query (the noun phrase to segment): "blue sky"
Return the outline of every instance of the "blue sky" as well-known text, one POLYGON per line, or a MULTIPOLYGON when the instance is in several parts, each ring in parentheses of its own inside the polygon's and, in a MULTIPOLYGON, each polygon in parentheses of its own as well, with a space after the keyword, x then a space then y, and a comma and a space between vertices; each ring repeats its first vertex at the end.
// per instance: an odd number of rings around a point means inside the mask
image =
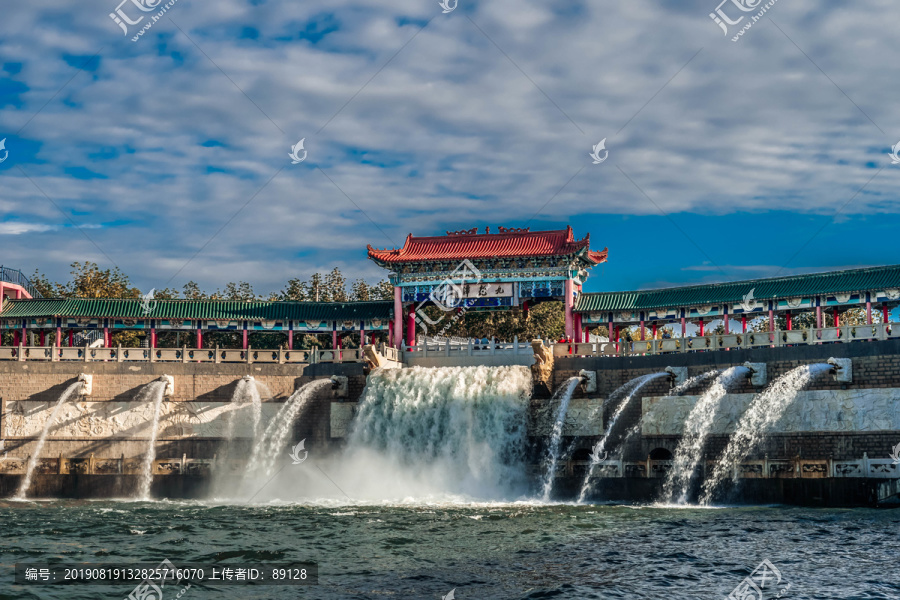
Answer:
MULTIPOLYGON (((261 292, 280 288, 286 280, 339 266, 347 275, 376 281, 383 274, 364 256, 367 242, 379 247, 402 244, 407 233, 430 235, 477 226, 560 228, 570 224, 596 248, 610 247, 610 263, 596 269, 586 289, 596 291, 708 282, 900 262, 894 236, 900 224, 896 191, 900 176, 888 153, 900 138, 900 98, 891 82, 900 81, 900 52, 894 38, 900 3, 874 0, 844 4, 780 0, 735 43, 708 17, 718 2, 461 1, 446 15, 436 1, 178 1, 134 43, 130 39, 161 7, 156 0, 90 1, 79 3, 39 1, 8 8, 0 25, 0 134, 10 155, 0 165, 0 232, 6 265, 65 279, 73 259, 123 268, 140 288, 180 286, 192 279, 211 289, 242 278, 261 292), (587 154, 604 137, 610 157, 596 166, 587 154), (308 159, 294 166, 287 153, 303 137, 308 159), (109 16, 118 7, 133 21, 127 36, 109 16)), ((721 8, 733 19, 751 16, 730 2, 721 8)))

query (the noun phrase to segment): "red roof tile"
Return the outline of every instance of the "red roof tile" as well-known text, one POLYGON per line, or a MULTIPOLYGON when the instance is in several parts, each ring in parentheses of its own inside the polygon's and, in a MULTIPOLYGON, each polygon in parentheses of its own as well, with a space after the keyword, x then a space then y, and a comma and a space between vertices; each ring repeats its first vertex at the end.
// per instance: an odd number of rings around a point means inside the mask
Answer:
POLYGON ((424 261, 457 260, 479 258, 561 256, 580 253, 589 261, 595 264, 606 261, 608 251, 592 252, 589 248, 589 234, 580 240, 575 240, 572 229, 532 232, 528 229, 509 229, 501 227, 498 233, 477 233, 476 229, 457 232, 447 232, 447 236, 417 237, 408 235, 402 248, 380 250, 368 245, 368 257, 380 263, 402 263, 424 261))

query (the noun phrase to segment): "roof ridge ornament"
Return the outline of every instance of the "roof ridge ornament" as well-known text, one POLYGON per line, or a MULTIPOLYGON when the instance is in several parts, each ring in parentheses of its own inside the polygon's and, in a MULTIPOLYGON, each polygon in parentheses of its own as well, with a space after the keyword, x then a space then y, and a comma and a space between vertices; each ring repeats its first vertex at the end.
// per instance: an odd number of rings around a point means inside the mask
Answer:
POLYGON ((468 230, 446 231, 447 236, 458 235, 472 235, 477 234, 478 227, 476 227, 468 230))
POLYGON ((530 233, 530 227, 520 228, 509 228, 498 226, 499 233, 530 233))

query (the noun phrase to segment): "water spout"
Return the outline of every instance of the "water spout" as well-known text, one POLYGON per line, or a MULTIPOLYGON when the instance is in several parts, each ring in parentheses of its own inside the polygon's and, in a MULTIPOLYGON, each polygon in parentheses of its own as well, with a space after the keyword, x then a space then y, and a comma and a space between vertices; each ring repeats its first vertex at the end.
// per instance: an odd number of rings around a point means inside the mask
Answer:
POLYGON ((563 385, 559 387, 551 400, 551 404, 557 399, 559 404, 551 434, 547 455, 547 468, 542 489, 542 497, 545 502, 549 501, 554 481, 559 455, 559 450, 566 414, 573 394, 577 386, 584 381, 584 376, 570 377, 563 385))
POLYGON ((49 433, 56 421, 62 407, 75 392, 77 390, 83 389, 85 380, 83 373, 77 381, 69 385, 59 398, 56 405, 44 424, 42 432, 37 442, 26 468, 26 473, 13 499, 24 500, 31 483, 34 471, 40 458, 40 455, 49 433))
POLYGON ((736 465, 745 460, 778 421, 796 397, 798 392, 817 376, 830 370, 833 366, 826 363, 818 363, 798 367, 786 373, 774 381, 762 392, 754 397, 749 406, 741 418, 724 452, 716 464, 710 477, 704 482, 700 504, 709 504, 730 473, 733 481, 737 482, 737 473, 733 472, 736 465))
POLYGON ((153 400, 153 415, 147 449, 142 464, 141 473, 137 498, 141 500, 149 500, 153 474, 153 466, 156 456, 156 444, 158 432, 160 413, 162 402, 172 384, 172 377, 164 375, 158 380, 150 383, 144 388, 153 400))

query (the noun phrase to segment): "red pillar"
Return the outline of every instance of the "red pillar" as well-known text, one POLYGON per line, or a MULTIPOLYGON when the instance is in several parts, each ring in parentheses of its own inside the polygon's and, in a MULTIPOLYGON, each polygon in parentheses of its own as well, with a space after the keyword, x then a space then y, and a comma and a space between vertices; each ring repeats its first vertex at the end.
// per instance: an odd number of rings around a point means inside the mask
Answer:
POLYGON ((704 336, 704 323, 703 318, 699 318, 699 336, 704 336))
POLYGON ((19 334, 18 330, 14 330, 13 333, 13 346, 18 346, 19 344, 19 334))
POLYGON ((45 344, 45 331, 41 328, 39 335, 40 342, 40 346, 43 347, 45 344))
POLYGON ((769 331, 774 331, 775 329, 775 325, 774 310, 770 308, 769 313, 769 331))
POLYGON ((5 287, 1 281, 0 283, 0 312, 2 312, 3 308, 3 304, 5 297, 5 287))
POLYGON ((786 325, 788 331, 792 330, 792 314, 789 310, 786 314, 786 325))
POLYGON ((574 339, 575 343, 582 343, 582 315, 579 313, 574 313, 574 324, 575 334, 574 339))
POLYGON ((415 319, 415 304, 410 304, 408 311, 407 323, 406 340, 407 346, 414 346, 416 342, 415 319))
POLYGON ((724 333, 729 335, 730 331, 730 318, 727 309, 727 308, 723 310, 724 320, 724 333))
POLYGON ((656 339, 657 337, 657 323, 655 320, 652 325, 652 335, 653 339, 656 339))
POLYGON ((27 329, 23 324, 21 338, 23 346, 27 346, 29 343, 27 337, 27 329))
POLYGON ((747 332, 747 319, 745 314, 743 315, 742 316, 742 332, 745 333, 747 332))
POLYGON ((197 329, 197 347, 198 349, 202 348, 202 330, 199 326, 197 329))
POLYGON ((152 348, 156 348, 157 344, 156 329, 154 326, 150 331, 150 347, 152 348))
POLYGON ((394 320, 390 320, 388 330, 388 345, 394 348, 394 320))
POLYGON ((867 293, 866 298, 867 296, 866 307, 866 320, 867 324, 872 325, 872 307, 869 294, 867 293))
POLYGON ((683 313, 682 312, 681 323, 681 332, 682 338, 686 338, 686 319, 683 315, 685 314, 683 313))
POLYGON ((110 338, 109 329, 108 327, 104 327, 104 346, 108 348, 110 345, 110 338))
POLYGON ((68 332, 68 346, 70 347, 74 347, 74 334, 72 329, 71 328, 68 332))
POLYGON ((338 336, 336 328, 332 330, 332 349, 335 350, 338 348, 338 336))
POLYGON ((839 327, 840 325, 839 315, 838 310, 836 307, 833 311, 834 325, 834 327, 839 327))
POLYGON ((887 306, 883 304, 882 308, 883 320, 884 324, 889 322, 889 310, 887 306))
POLYGON ((61 347, 62 345, 62 338, 61 327, 57 327, 56 332, 56 336, 55 343, 56 347, 61 347))
POLYGON ((643 341, 645 340, 645 324, 643 318, 643 314, 641 314, 640 327, 640 340, 643 341))
POLYGON ((620 328, 617 324, 617 326, 615 326, 615 334, 614 339, 616 352, 620 351, 619 350, 619 344, 620 328))
POLYGON ((609 342, 614 342, 615 340, 613 339, 614 325, 612 318, 612 314, 610 314, 610 317, 608 323, 608 334, 609 342))
POLYGON ((364 324, 361 325, 360 334, 360 349, 367 344, 365 339, 366 335, 365 326, 364 324))
MULTIPOLYGON (((529 301, 524 299, 522 308, 524 317, 527 318, 529 309, 529 301)), ((3 309, 1 308, 0 308, 1 311, 3 309)))
POLYGON ((242 348, 246 350, 249 346, 249 341, 248 337, 249 331, 245 328, 242 332, 242 348))
POLYGON ((822 310, 821 306, 817 306, 816 309, 816 328, 822 328, 823 324, 822 323, 822 310))
POLYGON ((590 332, 589 334, 590 327, 588 326, 584 326, 583 335, 583 341, 587 343, 591 342, 590 341, 590 332))
POLYGON ((293 349, 293 330, 289 328, 288 333, 288 349, 291 350, 293 349))
POLYGON ((395 286, 394 291, 394 319, 393 323, 394 327, 393 334, 393 342, 398 348, 403 340, 403 320, 402 295, 402 290, 400 286, 395 286))

